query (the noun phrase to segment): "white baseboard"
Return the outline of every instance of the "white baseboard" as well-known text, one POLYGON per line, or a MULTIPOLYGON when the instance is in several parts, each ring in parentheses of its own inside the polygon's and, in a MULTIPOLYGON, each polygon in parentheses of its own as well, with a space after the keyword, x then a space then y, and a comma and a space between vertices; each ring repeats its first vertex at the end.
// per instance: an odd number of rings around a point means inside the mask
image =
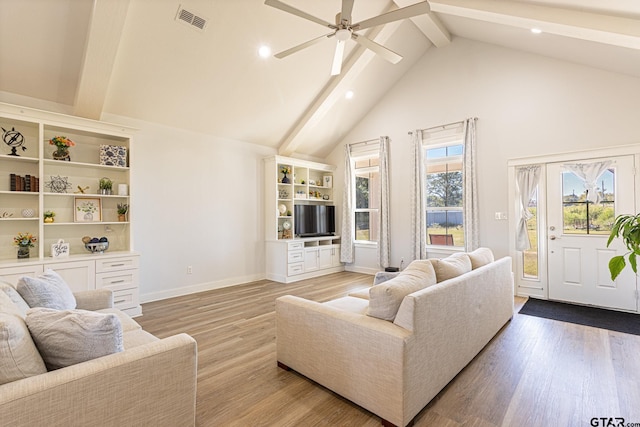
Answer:
POLYGON ((373 275, 382 270, 371 268, 354 266, 346 265, 345 267, 345 271, 347 271, 365 274, 373 275))
POLYGON ((161 300, 169 298, 177 297, 210 290, 233 286, 266 279, 262 273, 261 275, 254 275, 230 278, 218 281, 208 282, 198 284, 185 287, 176 288, 164 291, 141 294, 139 300, 143 303, 161 300))

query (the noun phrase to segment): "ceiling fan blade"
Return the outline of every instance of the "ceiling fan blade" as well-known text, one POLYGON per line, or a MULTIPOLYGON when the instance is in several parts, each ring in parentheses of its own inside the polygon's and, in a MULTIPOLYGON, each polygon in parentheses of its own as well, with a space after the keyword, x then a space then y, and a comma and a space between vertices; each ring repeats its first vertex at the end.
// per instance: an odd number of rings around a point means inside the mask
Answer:
POLYGON ((403 57, 387 48, 369 39, 362 35, 352 34, 352 39, 366 48, 371 50, 382 57, 386 60, 393 64, 397 64, 403 57))
POLYGON ((331 73, 332 76, 338 75, 341 73, 341 69, 344 52, 344 48, 346 43, 346 41, 337 40, 336 50, 335 50, 331 73))
POLYGON ((335 29, 337 28, 335 25, 314 16, 295 8, 284 3, 278 0, 265 0, 265 4, 272 7, 276 8, 289 13, 303 18, 329 28, 335 29))
POLYGON ((310 40, 299 45, 295 46, 291 48, 275 54, 274 57, 281 59, 294 53, 313 45, 321 41, 334 35, 334 33, 329 33, 310 40))
POLYGON ((354 0, 342 0, 341 20, 345 20, 350 23, 351 22, 351 18, 354 2, 354 0))
POLYGON ((392 11, 360 22, 352 25, 354 30, 360 30, 381 25, 399 20, 405 19, 430 12, 430 7, 428 1, 424 1, 419 3, 392 11))

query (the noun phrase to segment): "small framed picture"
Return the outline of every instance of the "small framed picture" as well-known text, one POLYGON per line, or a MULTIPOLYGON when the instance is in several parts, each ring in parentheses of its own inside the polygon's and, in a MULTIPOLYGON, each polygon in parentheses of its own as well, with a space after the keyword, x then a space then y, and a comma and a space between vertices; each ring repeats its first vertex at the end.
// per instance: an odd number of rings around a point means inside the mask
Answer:
POLYGON ((328 188, 332 188, 332 182, 333 176, 331 175, 324 175, 323 178, 323 186, 328 188))
POLYGON ((81 197, 76 197, 74 201, 74 218, 75 222, 99 222, 102 220, 101 215, 101 198, 81 197))

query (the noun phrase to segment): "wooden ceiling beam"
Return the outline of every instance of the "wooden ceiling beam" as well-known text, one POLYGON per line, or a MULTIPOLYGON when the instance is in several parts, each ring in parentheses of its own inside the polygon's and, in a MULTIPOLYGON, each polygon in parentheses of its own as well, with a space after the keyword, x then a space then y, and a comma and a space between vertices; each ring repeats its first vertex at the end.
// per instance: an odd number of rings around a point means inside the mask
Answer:
POLYGON ((640 21, 633 19, 577 10, 572 10, 520 2, 493 0, 430 0, 432 12, 463 17, 476 20, 530 29, 535 27, 547 33, 622 47, 634 49, 640 49, 640 21))
POLYGON ((74 110, 75 115, 99 120, 102 113, 107 92, 128 10, 130 0, 95 0, 88 32, 82 67, 76 91, 74 110))
MULTIPOLYGON (((430 41, 437 47, 443 47, 447 45, 451 42, 451 35, 447 29, 437 16, 437 15, 432 12, 411 18, 410 19, 430 41)), ((400 8, 412 5, 417 2, 414 0, 393 0, 400 8)))

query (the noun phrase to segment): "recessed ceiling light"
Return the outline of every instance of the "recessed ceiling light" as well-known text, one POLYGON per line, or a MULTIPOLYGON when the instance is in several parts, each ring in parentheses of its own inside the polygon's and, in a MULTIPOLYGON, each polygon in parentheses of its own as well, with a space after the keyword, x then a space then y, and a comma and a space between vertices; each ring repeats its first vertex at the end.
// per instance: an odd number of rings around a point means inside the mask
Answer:
POLYGON ((345 93, 345 98, 348 99, 352 99, 354 95, 354 92, 350 90, 345 93))
POLYGON ((260 57, 264 58, 268 58, 271 54, 271 49, 269 46, 263 45, 258 49, 258 53, 260 57))
POLYGON ((542 30, 538 28, 533 28, 532 27, 531 32, 535 34, 539 34, 542 33, 542 30))

